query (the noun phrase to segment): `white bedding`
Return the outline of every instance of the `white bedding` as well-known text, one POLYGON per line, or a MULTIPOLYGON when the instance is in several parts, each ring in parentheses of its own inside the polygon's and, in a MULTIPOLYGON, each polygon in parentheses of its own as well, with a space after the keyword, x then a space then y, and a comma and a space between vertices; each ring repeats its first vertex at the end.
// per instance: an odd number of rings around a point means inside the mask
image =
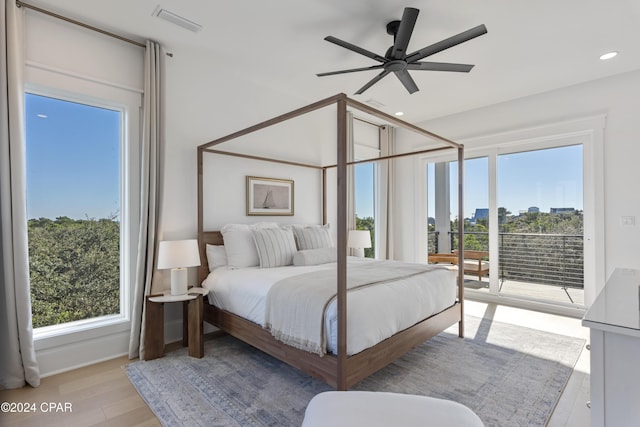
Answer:
MULTIPOLYGON (((427 284, 421 276, 410 277, 390 284, 383 284, 356 290, 348 293, 347 302, 348 309, 347 328, 347 355, 355 354, 432 315, 437 313, 454 304, 456 297, 455 271, 445 267, 440 267, 429 273, 427 284)), ((222 267, 215 269, 202 284, 209 292, 209 301, 216 306, 265 327, 265 303, 270 287, 283 278, 323 269, 335 269, 335 262, 313 266, 292 266, 269 268, 252 267, 237 269, 222 267)), ((335 353, 337 348, 337 302, 335 300, 328 305, 325 317, 325 324, 328 351, 335 353)), ((348 263, 361 263, 371 261, 365 258, 348 257, 348 263)))

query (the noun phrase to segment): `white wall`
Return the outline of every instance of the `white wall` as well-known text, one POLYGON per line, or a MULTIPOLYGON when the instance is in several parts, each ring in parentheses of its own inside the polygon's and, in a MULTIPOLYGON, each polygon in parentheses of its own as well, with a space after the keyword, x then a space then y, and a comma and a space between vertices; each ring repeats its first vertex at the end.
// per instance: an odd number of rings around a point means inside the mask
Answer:
MULTIPOLYGON (((487 107, 426 122, 420 124, 431 131, 454 140, 468 139, 590 116, 606 114, 607 120, 604 138, 604 206, 606 277, 617 267, 640 268, 640 192, 634 188, 640 181, 640 169, 637 164, 640 154, 640 121, 637 116, 640 109, 640 71, 616 76, 487 107), (621 226, 620 216, 636 216, 636 227, 621 226)), ((415 188, 415 183, 408 176, 402 186, 405 203, 414 203, 409 200, 415 188)), ((415 245, 415 236, 404 233, 403 246, 407 252, 415 245)))
POLYGON ((318 224, 322 221, 321 190, 321 171, 317 169, 307 168, 214 154, 205 153, 203 161, 204 203, 204 230, 218 230, 224 225, 230 223, 252 223, 264 221, 274 221, 282 223, 313 223, 318 224), (294 180, 294 216, 246 216, 246 176, 254 176, 270 178, 294 180))

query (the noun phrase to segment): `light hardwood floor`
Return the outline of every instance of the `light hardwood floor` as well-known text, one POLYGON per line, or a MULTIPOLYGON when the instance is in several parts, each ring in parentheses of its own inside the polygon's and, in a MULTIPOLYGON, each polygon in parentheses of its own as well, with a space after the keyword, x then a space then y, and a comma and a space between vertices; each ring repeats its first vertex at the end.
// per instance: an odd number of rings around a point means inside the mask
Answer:
MULTIPOLYGON (((41 384, 38 388, 25 387, 17 390, 0 390, 0 402, 35 403, 37 409, 36 413, 8 414, 0 413, 0 426, 34 426, 160 426, 159 422, 131 384, 121 367, 131 362, 125 356, 113 360, 42 379, 41 384), (62 403, 70 402, 72 412, 64 413, 43 412, 40 406, 44 403, 47 409, 47 402, 62 403)), ((588 331, 580 325, 580 320, 507 307, 470 301, 466 301, 466 312, 471 315, 543 330, 565 335, 588 338, 588 331)), ((588 374, 589 370, 588 351, 584 350, 548 425, 552 427, 589 427, 589 411, 585 403, 589 400, 588 374)), ((176 348, 179 344, 169 344, 167 351, 176 348)))

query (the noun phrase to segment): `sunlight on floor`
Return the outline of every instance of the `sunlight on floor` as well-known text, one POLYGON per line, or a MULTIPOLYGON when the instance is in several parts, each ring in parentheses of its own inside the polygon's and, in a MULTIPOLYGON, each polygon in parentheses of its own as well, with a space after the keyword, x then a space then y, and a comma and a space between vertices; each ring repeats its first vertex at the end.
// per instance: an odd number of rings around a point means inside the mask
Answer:
MULTIPOLYGON (((589 329, 581 326, 581 319, 561 316, 495 304, 465 300, 465 313, 471 316, 478 317, 567 336, 582 338, 589 342, 589 329)), ((590 425, 589 410, 586 404, 589 399, 589 351, 584 348, 577 362, 572 375, 568 382, 549 422, 547 427, 586 427, 590 425)))

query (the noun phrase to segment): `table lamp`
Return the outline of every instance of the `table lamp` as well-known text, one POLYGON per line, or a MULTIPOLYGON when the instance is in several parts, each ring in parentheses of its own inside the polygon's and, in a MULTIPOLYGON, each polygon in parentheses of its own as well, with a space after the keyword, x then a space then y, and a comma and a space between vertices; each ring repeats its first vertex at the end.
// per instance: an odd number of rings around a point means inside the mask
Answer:
POLYGON ((348 235, 348 239, 347 246, 354 249, 354 256, 360 257, 364 257, 364 248, 371 248, 371 235, 369 230, 350 230, 348 235))
POLYGON ((188 272, 187 267, 199 266, 201 264, 197 240, 193 239, 189 240, 163 241, 159 242, 157 269, 171 269, 171 295, 183 295, 187 293, 188 285, 187 286, 188 272))

